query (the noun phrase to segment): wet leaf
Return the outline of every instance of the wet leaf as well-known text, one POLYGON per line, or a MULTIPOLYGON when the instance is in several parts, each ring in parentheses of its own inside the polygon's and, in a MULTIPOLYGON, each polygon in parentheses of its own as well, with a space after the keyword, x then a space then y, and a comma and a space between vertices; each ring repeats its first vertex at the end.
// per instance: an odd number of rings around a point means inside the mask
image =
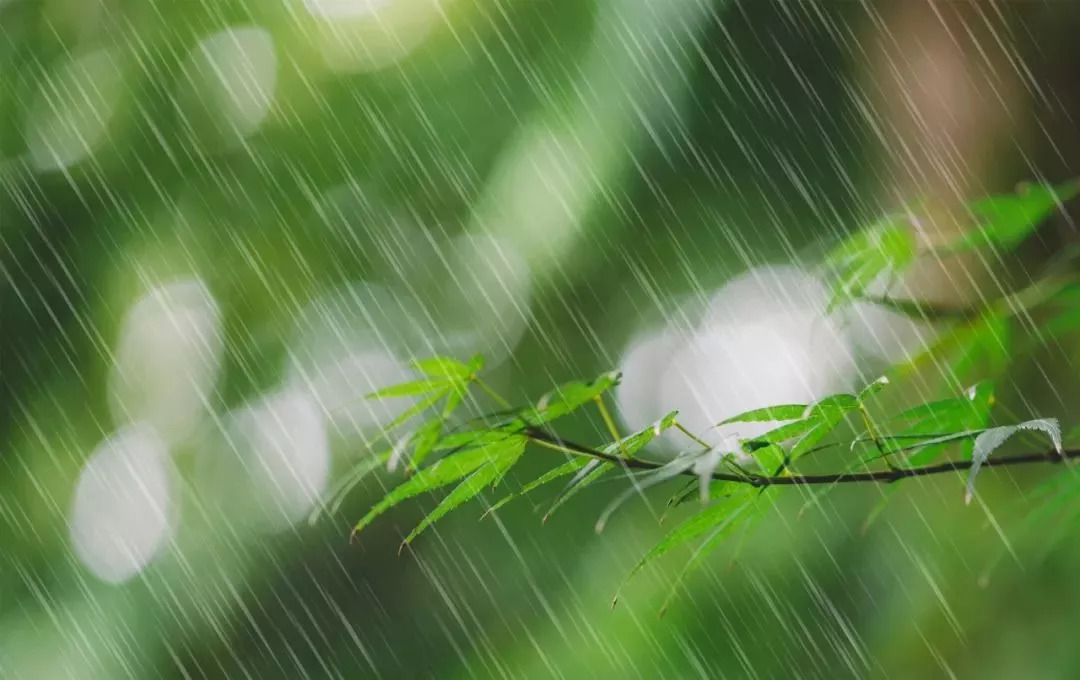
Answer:
POLYGON ((1062 444, 1060 426, 1055 418, 1029 420, 1017 425, 997 427, 989 429, 983 432, 975 439, 972 457, 972 466, 969 473, 965 495, 965 503, 969 504, 974 494, 974 487, 975 479, 983 464, 989 459, 990 455, 1016 433, 1024 430, 1033 431, 1040 431, 1046 434, 1051 441, 1057 453, 1062 454, 1062 444))
POLYGON ((773 444, 781 444, 804 434, 815 426, 817 420, 811 419, 806 419, 784 425, 742 442, 743 449, 748 453, 752 453, 757 450, 773 444))
POLYGON ((896 277, 914 261, 917 254, 917 246, 908 215, 902 214, 886 217, 852 235, 829 253, 825 259, 825 264, 834 274, 833 294, 829 306, 830 310, 847 301, 864 296, 869 286, 880 279, 896 277))
POLYGON ((431 453, 439 440, 443 423, 442 418, 431 420, 423 424, 413 435, 410 442, 413 450, 409 465, 411 469, 418 469, 431 453))
POLYGON ((615 468, 614 464, 596 460, 589 460, 559 493, 543 518, 543 522, 547 521, 554 512, 572 497, 587 486, 591 484, 615 468))
POLYGON ((409 543, 434 523, 456 508, 471 500, 487 487, 497 483, 520 458, 525 448, 526 440, 519 438, 511 446, 500 447, 487 462, 469 476, 441 501, 439 505, 418 524, 404 540, 405 545, 409 543))
POLYGON ((757 494, 752 489, 742 489, 732 495, 719 499, 692 515, 668 533, 639 560, 624 578, 618 589, 620 589, 646 566, 675 549, 703 536, 709 535, 709 540, 723 535, 728 528, 733 529, 735 521, 748 510, 757 494))
POLYGON ((447 456, 434 464, 418 471, 415 475, 392 490, 359 521, 354 528, 353 533, 357 533, 368 525, 379 515, 403 501, 421 494, 458 481, 491 461, 506 455, 507 450, 515 450, 519 447, 524 447, 525 439, 521 437, 515 437, 496 443, 467 450, 447 456))
POLYGON ((564 384, 542 397, 536 406, 523 412, 520 416, 528 426, 535 426, 547 423, 573 412, 592 401, 618 384, 620 377, 617 372, 608 372, 590 381, 575 381, 564 384))
POLYGON ((602 531, 611 515, 623 504, 631 498, 658 484, 674 479, 691 469, 702 456, 702 454, 681 457, 642 475, 636 475, 631 478, 631 486, 613 499, 601 514, 596 524, 597 534, 602 531))
POLYGON ((455 359, 446 357, 432 357, 414 361, 413 365, 416 370, 434 378, 441 378, 458 382, 468 381, 473 375, 473 370, 469 365, 455 359))
POLYGON ((775 406, 751 410, 720 422, 719 425, 740 422, 760 422, 794 420, 801 419, 806 411, 807 405, 792 405, 775 406))
POLYGON ((583 457, 573 459, 550 470, 536 479, 523 486, 520 490, 504 497, 490 507, 485 514, 489 514, 497 510, 507 503, 525 495, 544 485, 563 477, 575 474, 589 463, 589 459, 583 457))
POLYGON ((399 427, 410 419, 435 405, 438 401, 449 395, 449 391, 443 390, 432 394, 416 403, 401 413, 392 421, 383 428, 384 431, 389 432, 399 427))

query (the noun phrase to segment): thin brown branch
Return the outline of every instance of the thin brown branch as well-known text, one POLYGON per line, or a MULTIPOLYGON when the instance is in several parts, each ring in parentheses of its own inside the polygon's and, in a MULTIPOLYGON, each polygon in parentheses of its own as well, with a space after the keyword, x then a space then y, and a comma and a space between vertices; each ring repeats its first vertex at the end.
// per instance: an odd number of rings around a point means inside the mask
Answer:
MULTIPOLYGON (((747 484, 756 487, 783 486, 804 486, 852 483, 892 483, 902 479, 928 476, 968 470, 974 465, 972 460, 961 460, 911 468, 896 467, 888 469, 859 472, 847 472, 772 476, 751 474, 743 475, 715 472, 711 475, 713 480, 747 484)), ((625 469, 652 470, 662 467, 666 464, 639 458, 624 458, 569 441, 534 428, 528 428, 522 433, 535 442, 558 446, 563 451, 608 462, 625 469)), ((982 468, 1002 467, 1042 463, 1059 463, 1069 460, 1080 459, 1080 450, 1066 450, 1060 453, 1053 450, 1035 452, 1010 457, 992 458, 982 463, 982 468)), ((682 475, 698 477, 692 470, 688 470, 682 475)))

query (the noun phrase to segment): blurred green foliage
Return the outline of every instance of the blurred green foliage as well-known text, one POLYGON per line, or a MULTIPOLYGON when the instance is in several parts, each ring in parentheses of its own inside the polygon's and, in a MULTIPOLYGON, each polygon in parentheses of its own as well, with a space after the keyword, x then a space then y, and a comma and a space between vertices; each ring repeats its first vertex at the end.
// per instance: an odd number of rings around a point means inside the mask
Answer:
MULTIPOLYGON (((461 509, 397 558, 399 542, 436 501, 405 505, 350 544, 348 530, 393 480, 381 472, 366 478, 331 519, 267 535, 250 531, 202 490, 198 456, 223 444, 193 438, 174 456, 182 517, 168 550, 137 577, 117 586, 97 580, 73 554, 68 523, 72 496, 84 462, 118 426, 108 400, 111 368, 126 312, 156 284, 197 275, 221 309, 225 352, 208 410, 221 415, 274 389, 286 374, 297 317, 310 302, 350 281, 391 281, 452 237, 482 229, 517 245, 534 275, 528 329, 490 379, 517 402, 568 378, 609 369, 640 322, 681 296, 711 289, 755 262, 800 260, 896 205, 880 205, 883 149, 864 113, 866 56, 859 35, 897 3, 573 0, 392 2, 379 33, 359 25, 353 42, 386 52, 380 68, 331 69, 325 51, 351 39, 346 26, 327 32, 302 3, 0 0, 0 496, 0 675, 7 677, 499 677, 884 676, 1073 677, 1080 663, 1068 624, 1077 551, 1071 474, 1033 469, 980 477, 980 504, 959 508, 956 478, 910 484, 860 533, 860 524, 881 499, 875 488, 835 493, 796 520, 807 498, 785 496, 752 533, 687 577, 663 620, 657 616, 681 564, 646 569, 610 608, 614 587, 663 532, 651 507, 634 502, 597 537, 593 520, 618 491, 599 485, 544 525, 526 500, 478 522, 479 509, 461 509), (199 85, 200 44, 229 27, 262 27, 275 46, 273 99, 256 130, 242 130, 199 85), (65 102, 77 112, 71 131, 102 133, 81 158, 56 170, 35 165, 32 145, 65 102), (88 54, 108 54, 115 89, 94 93, 88 54), (1018 530, 1036 516, 1037 531, 1018 530)), ((1004 41, 1031 79, 1025 119, 1012 122, 1010 146, 984 174, 995 190, 1022 179, 1076 177, 1080 138, 1075 124, 1078 9, 1072 3, 1009 3, 994 16, 966 14, 966 25, 1004 41)), ((1071 423, 1079 401, 1074 341, 1047 344, 1011 367, 998 398, 1014 422, 1041 414, 1071 423)), ((1075 228, 1061 219, 1023 244, 1000 276, 1019 277, 1070 243, 1075 228)), ((365 447, 335 442, 335 482, 365 447)), ((566 435, 582 439, 597 435, 590 422, 568 418, 566 435)), ((1035 320, 1019 319, 1016 342, 1038 335, 1035 320)), ((525 457, 519 480, 535 478, 546 466, 525 457)), ((441 300, 438 279, 418 285, 417 296, 441 300)))

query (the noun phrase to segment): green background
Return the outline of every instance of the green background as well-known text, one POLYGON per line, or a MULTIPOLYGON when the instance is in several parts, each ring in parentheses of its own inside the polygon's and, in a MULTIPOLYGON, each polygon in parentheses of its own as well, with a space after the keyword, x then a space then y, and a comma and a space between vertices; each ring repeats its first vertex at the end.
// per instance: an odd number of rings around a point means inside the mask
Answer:
MULTIPOLYGON (((462 233, 480 223, 523 247, 533 276, 529 329, 491 379, 515 397, 541 394, 554 383, 610 369, 641 324, 661 316, 649 288, 669 299, 716 286, 755 263, 800 261, 886 208, 878 193, 891 179, 879 143, 859 111, 867 32, 891 3, 742 1, 552 0, 444 3, 441 20, 404 60, 377 71, 341 74, 318 63, 319 41, 294 3, 108 2, 89 20, 89 2, 0 1, 0 362, 0 675, 17 678, 216 677, 1074 677, 1080 670, 1072 613, 1079 598, 1072 510, 1026 534, 1014 527, 1034 506, 1031 491, 1047 469, 983 476, 985 506, 962 506, 959 481, 947 477, 905 486, 865 534, 859 526, 881 498, 880 488, 847 488, 798 518, 803 499, 793 492, 747 541, 735 564, 725 548, 688 579, 662 619, 659 611, 687 550, 636 578, 612 609, 614 586, 664 530, 644 503, 634 503, 597 536, 592 525, 616 486, 601 485, 540 526, 543 493, 479 522, 480 507, 460 510, 398 558, 397 542, 435 502, 429 497, 395 510, 350 545, 347 531, 392 477, 360 487, 333 518, 269 536, 236 533, 227 514, 185 512, 174 547, 133 580, 118 586, 98 582, 70 553, 66 513, 82 463, 113 428, 107 397, 110 356, 123 316, 151 282, 198 274, 222 307, 226 351, 213 409, 223 413, 279 384, 294 318, 306 302, 348 281, 385 278, 388 259, 411 260, 423 238, 398 238, 400 215, 437 237, 462 233), (64 171, 43 172, 25 161, 34 102, 68 54, 99 46, 115 48, 124 71, 107 140, 64 171), (265 27, 276 43, 279 71, 271 115, 239 148, 217 143, 210 104, 183 90, 183 56, 204 37, 231 25, 265 27), (507 184, 501 163, 536 125, 574 141, 553 156, 570 209, 555 208, 536 179, 507 184), (311 198, 348 182, 362 184, 364 198, 331 215, 311 198), (1000 524, 1014 553, 982 579, 1003 548, 1000 524), (537 190, 534 202, 512 192, 537 190)), ((984 181, 988 190, 1009 190, 1016 181, 1075 176, 1080 143, 1075 123, 1078 10, 1069 2, 1016 2, 962 19, 990 42, 999 32, 1036 86, 984 181)), ((1012 407, 1076 423, 1075 351, 1061 345, 1015 366, 1002 396, 1012 407)), ((180 454, 184 511, 200 503, 192 456, 180 454)), ((1070 236, 1067 223, 1021 254, 1020 268, 1070 236)), ((598 433, 584 421, 570 424, 566 434, 587 440, 598 433)), ((516 472, 521 478, 549 466, 537 453, 516 472)))

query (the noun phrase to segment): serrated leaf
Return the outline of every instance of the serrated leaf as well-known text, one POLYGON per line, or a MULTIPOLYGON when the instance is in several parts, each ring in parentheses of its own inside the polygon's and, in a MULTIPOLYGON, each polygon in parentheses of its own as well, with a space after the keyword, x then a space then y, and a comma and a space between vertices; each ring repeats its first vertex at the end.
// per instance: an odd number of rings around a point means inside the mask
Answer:
POLYGON ((693 467, 702 456, 700 455, 680 457, 658 468, 639 476, 633 476, 630 488, 616 496, 602 512, 595 527, 598 534, 602 531, 611 515, 623 504, 633 496, 642 494, 647 489, 680 476, 693 467))
POLYGON ((754 450, 753 456, 763 470, 769 475, 776 474, 785 465, 787 458, 787 454, 782 447, 777 444, 771 444, 754 450))
POLYGON ((1062 444, 1060 427, 1056 419, 1049 418, 1029 420, 1016 425, 991 428, 981 433, 975 440, 972 456, 972 464, 967 481, 965 497, 965 503, 969 504, 973 496, 975 479, 982 465, 989 459, 990 455, 1008 439, 1021 430, 1040 431, 1046 434, 1051 440, 1057 452, 1062 454, 1062 444))
POLYGON ((752 453, 757 450, 773 444, 780 444, 804 434, 815 426, 817 420, 811 419, 806 419, 784 425, 742 442, 743 449, 748 453, 752 453))
POLYGON ((365 398, 370 399, 399 398, 397 397, 417 396, 434 392, 439 392, 447 389, 446 380, 424 379, 399 384, 387 387, 373 392, 366 395, 365 398))
POLYGON ((479 429, 475 430, 466 430, 449 434, 442 438, 434 447, 436 451, 449 451, 469 447, 493 444, 518 435, 514 431, 486 429, 479 429))
POLYGON ((564 384, 542 397, 536 406, 523 412, 520 416, 528 426, 538 426, 562 417, 589 403, 619 383, 620 375, 616 372, 607 372, 590 381, 574 381, 564 384))
POLYGON ((1027 186, 1023 193, 985 197, 970 204, 969 209, 977 224, 976 228, 959 239, 948 247, 948 252, 955 253, 990 246, 1003 250, 1012 250, 1033 232, 1037 226, 1051 214, 1062 202, 1075 196, 1079 185, 1076 181, 1056 187, 1044 184, 1027 186))
POLYGON ((448 395, 448 391, 444 390, 433 394, 419 401, 400 414, 392 421, 383 428, 383 432, 390 432, 403 424, 415 416, 435 405, 439 400, 448 395))
POLYGON ((732 495, 709 505, 686 519, 667 534, 637 562, 620 584, 619 589, 650 563, 679 547, 711 532, 722 531, 747 510, 752 503, 753 494, 745 490, 741 493, 732 495))
POLYGON ((556 510, 577 493, 600 478, 607 473, 613 470, 615 466, 611 463, 604 462, 599 460, 591 460, 580 469, 574 477, 560 492, 543 518, 545 523, 556 510))
POLYGON ((843 421, 846 414, 844 411, 832 411, 815 420, 813 427, 809 430, 793 445, 788 454, 788 459, 793 463, 813 449, 843 421))
POLYGON ((677 591, 678 587, 687 574, 694 569, 720 545, 721 541, 738 528, 748 526, 760 518, 771 505, 776 489, 772 487, 753 494, 730 517, 718 524, 695 551, 691 558, 677 575, 671 585, 669 594, 661 608, 662 613, 666 608, 677 591))
POLYGON ((476 470, 481 466, 500 456, 507 448, 524 446, 524 438, 520 437, 485 446, 481 446, 450 455, 425 468, 421 469, 412 477, 393 489, 362 518, 354 527, 353 534, 357 533, 368 525, 379 515, 403 501, 418 495, 458 481, 476 470))
POLYGON ((409 465, 411 469, 418 469, 434 449, 440 438, 443 422, 441 418, 428 421, 415 431, 410 441, 413 450, 409 465))
POLYGON ((892 418, 889 422, 904 422, 908 425, 888 437, 889 442, 897 441, 903 444, 903 448, 889 447, 895 451, 916 451, 907 458, 907 464, 916 466, 928 464, 937 459, 948 447, 958 445, 963 457, 970 457, 973 438, 918 445, 910 440, 922 436, 928 441, 945 433, 981 432, 989 420, 992 403, 994 386, 992 381, 984 381, 970 387, 963 396, 931 402, 913 407, 892 418))
POLYGON ((650 425, 615 442, 609 444, 602 448, 602 452, 632 457, 655 439, 663 434, 663 432, 675 426, 678 412, 672 411, 650 425))
POLYGON ((828 396, 816 402, 809 407, 805 415, 806 418, 827 417, 832 417, 858 410, 860 403, 858 399, 854 394, 842 393, 828 396))
POLYGON ((418 360, 412 362, 413 367, 418 371, 434 378, 439 378, 457 382, 461 382, 469 380, 473 374, 472 367, 456 359, 447 357, 432 357, 418 360))
POLYGON ((575 474, 589 463, 589 458, 575 458, 561 465, 554 468, 524 486, 518 491, 504 497, 490 507, 485 514, 489 514, 497 510, 507 503, 525 495, 544 485, 563 477, 575 474))
POLYGON ((722 421, 717 425, 722 425, 739 422, 759 422, 776 421, 797 420, 802 418, 807 408, 805 404, 799 405, 789 404, 756 409, 748 411, 722 421))
POLYGON ((404 544, 410 543, 426 529, 451 511, 471 500, 487 487, 498 482, 519 459, 525 448, 526 440, 519 438, 513 445, 501 448, 497 454, 469 476, 441 501, 439 505, 420 522, 404 540, 404 544))

